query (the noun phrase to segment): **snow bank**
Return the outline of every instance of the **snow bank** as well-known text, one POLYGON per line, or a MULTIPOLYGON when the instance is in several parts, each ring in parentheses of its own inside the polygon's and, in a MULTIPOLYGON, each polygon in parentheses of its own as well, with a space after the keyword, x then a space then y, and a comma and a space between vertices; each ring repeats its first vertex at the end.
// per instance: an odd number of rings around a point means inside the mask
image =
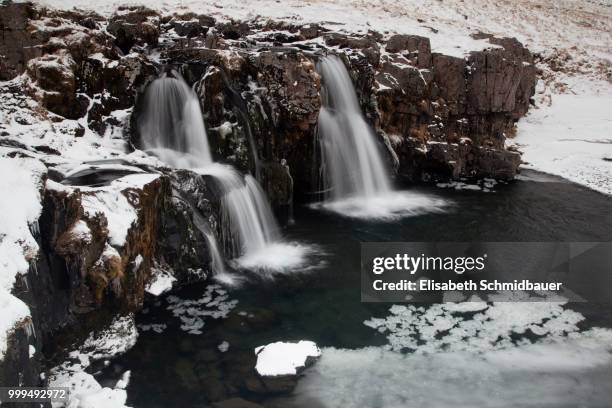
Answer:
POLYGON ((573 94, 553 95, 550 106, 542 104, 536 109, 532 109, 527 116, 518 122, 518 133, 516 138, 512 140, 523 152, 523 159, 529 168, 560 176, 606 194, 612 194, 612 137, 610 133, 612 118, 612 92, 608 94, 573 94))
POLYGON ((31 260, 35 260, 38 254, 38 245, 32 232, 37 230, 39 216, 42 209, 40 191, 47 168, 38 160, 26 158, 14 158, 0 157, 0 174, 4 175, 0 180, 0 190, 6 194, 0 201, 0 310, 2 310, 2 319, 0 319, 0 360, 4 358, 7 346, 7 336, 16 324, 31 316, 26 303, 10 294, 18 274, 24 275, 28 272, 31 260))
POLYGON ((277 342, 255 348, 255 353, 257 356, 257 362, 255 368, 258 373, 263 376, 296 375, 300 369, 306 366, 308 358, 317 358, 321 355, 321 351, 314 342, 302 340, 296 343, 282 342, 277 342))

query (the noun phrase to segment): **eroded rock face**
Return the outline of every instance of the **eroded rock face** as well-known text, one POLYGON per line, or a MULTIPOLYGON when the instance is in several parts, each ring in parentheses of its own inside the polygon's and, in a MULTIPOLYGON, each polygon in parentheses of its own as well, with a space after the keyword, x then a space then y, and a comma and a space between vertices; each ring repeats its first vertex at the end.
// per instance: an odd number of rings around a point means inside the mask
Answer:
MULTIPOLYGON (((155 177, 141 186, 134 185, 110 190, 83 190, 73 187, 60 187, 50 181, 45 194, 41 226, 42 240, 50 270, 57 270, 62 263, 66 265, 64 279, 67 284, 67 296, 64 314, 69 315, 83 315, 99 309, 105 303, 109 303, 126 312, 138 310, 144 300, 144 285, 150 271, 150 267, 155 255, 161 204, 167 195, 168 183, 165 178, 155 177), (124 232, 122 224, 132 221, 131 216, 136 217, 124 232), (117 212, 116 219, 108 219, 113 211, 117 212), (116 202, 119 207, 104 208, 116 202), (121 234, 126 234, 120 242, 116 236, 121 234)), ((56 325, 60 326, 67 321, 58 314, 55 320, 52 315, 45 318, 50 330, 56 325)))
MULTIPOLYGON (((125 131, 134 146, 139 147, 138 123, 141 94, 162 69, 175 70, 193 87, 200 100, 213 156, 257 177, 276 209, 289 205, 293 199, 310 201, 319 184, 319 148, 316 133, 322 86, 316 67, 317 59, 328 53, 339 54, 350 72, 360 105, 392 167, 403 180, 429 181, 463 177, 514 178, 521 156, 504 148, 505 139, 513 132, 515 121, 526 113, 534 90, 536 72, 530 52, 516 40, 479 34, 475 37, 488 39, 492 47, 461 58, 432 53, 428 38, 411 35, 355 34, 335 33, 321 26, 276 22, 215 21, 212 17, 189 13, 164 17, 144 7, 121 7, 109 20, 90 12, 46 10, 26 2, 0 6, 0 80, 16 79, 7 86, 31 96, 40 106, 41 114, 55 122, 76 118, 65 137, 82 137, 87 129, 105 136, 109 128, 123 126, 120 117, 133 119, 125 131)), ((210 274, 210 253, 201 223, 219 236, 219 193, 211 180, 188 171, 172 171, 162 167, 160 176, 137 186, 123 186, 113 191, 113 200, 124 202, 134 218, 125 228, 124 240, 116 239, 117 221, 104 212, 88 211, 88 203, 103 200, 103 191, 49 183, 44 193, 44 209, 40 221, 40 258, 32 261, 32 272, 15 286, 15 294, 33 307, 31 324, 39 334, 37 349, 48 347, 58 339, 74 339, 96 324, 108 321, 118 311, 133 311, 140 308, 152 267, 166 270, 181 284, 210 274)), ((37 361, 26 357, 28 321, 9 339, 10 363, 1 365, 0 382, 24 374, 28 383, 36 386, 37 361)), ((266 384, 265 380, 254 375, 246 388, 263 392, 288 390, 295 384, 293 377, 266 384)), ((47 145, 29 147, 2 134, 2 145, 59 157, 63 153, 47 145)))
POLYGON ((505 151, 504 140, 513 134, 515 121, 526 113, 535 83, 535 69, 532 55, 517 40, 478 33, 476 38, 489 40, 491 48, 461 58, 433 53, 428 38, 414 35, 384 35, 375 32, 359 35, 332 32, 317 25, 302 26, 283 22, 248 23, 240 21, 216 22, 212 17, 190 13, 163 17, 145 7, 122 7, 106 21, 98 15, 37 9, 29 4, 7 6, 3 23, 6 75, 13 76, 26 70, 30 79, 29 91, 51 112, 71 119, 87 115, 90 128, 103 135, 110 126, 121 125, 111 113, 137 105, 130 132, 132 145, 138 146, 138 98, 159 72, 158 64, 150 60, 143 51, 156 49, 166 67, 178 71, 199 94, 214 157, 258 176, 276 206, 289 201, 288 192, 292 190, 298 200, 308 200, 318 184, 316 125, 321 102, 321 80, 316 71, 316 62, 321 51, 339 53, 349 69, 364 115, 374 129, 391 165, 406 180, 433 180, 448 177, 448 170, 436 174, 439 162, 425 163, 432 157, 442 157, 434 152, 417 161, 422 155, 413 149, 427 150, 429 142, 448 143, 447 151, 460 152, 462 165, 451 163, 453 177, 501 174, 512 179, 516 155, 505 151), (6 40, 27 45, 33 54, 25 54, 6 40), (278 170, 282 159, 290 171, 290 179, 278 170), (497 151, 495 155, 478 153, 480 147, 497 151), (452 147, 460 143, 471 145, 470 149, 452 147), (503 170, 493 171, 496 164, 503 164, 503 170), (492 156, 513 159, 493 161, 492 156))

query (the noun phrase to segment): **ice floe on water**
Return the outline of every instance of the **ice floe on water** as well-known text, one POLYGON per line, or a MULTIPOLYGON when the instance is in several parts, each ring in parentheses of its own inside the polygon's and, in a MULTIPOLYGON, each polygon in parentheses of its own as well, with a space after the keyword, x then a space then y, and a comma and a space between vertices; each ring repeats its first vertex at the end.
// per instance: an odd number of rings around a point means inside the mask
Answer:
POLYGON ((461 181, 452 181, 445 183, 437 183, 436 186, 440 188, 446 188, 458 190, 466 190, 488 192, 494 192, 495 186, 499 183, 497 180, 490 178, 486 178, 470 183, 465 182, 465 180, 461 181))
POLYGON ((432 195, 408 191, 390 191, 371 197, 363 197, 355 196, 335 201, 316 203, 310 207, 330 211, 347 217, 365 219, 371 219, 381 221, 392 221, 400 218, 420 215, 428 213, 440 213, 445 211, 451 204, 449 201, 432 195))
POLYGON ((228 351, 230 346, 229 342, 225 341, 224 341, 217 346, 217 347, 220 352, 224 353, 228 351))
POLYGON ((530 338, 559 337, 578 332, 578 323, 584 319, 583 315, 570 309, 564 308, 562 302, 502 302, 488 303, 475 301, 476 302, 435 304, 428 307, 409 305, 394 305, 389 309, 390 315, 384 318, 372 318, 363 323, 368 326, 386 335, 389 343, 386 347, 391 350, 415 353, 432 353, 444 351, 463 351, 478 352, 506 348, 518 344, 531 343, 530 338))
POLYGON ((163 323, 154 323, 152 324, 140 324, 137 326, 139 330, 143 332, 152 331, 159 334, 163 332, 167 327, 167 325, 163 323))
POLYGON ((440 304, 427 307, 394 305, 386 318, 371 318, 365 324, 385 334, 389 342, 388 346, 357 349, 322 348, 322 358, 299 383, 293 397, 286 398, 283 406, 332 406, 353 407, 376 406, 391 408, 411 406, 442 407, 506 407, 510 404, 519 407, 543 406, 568 407, 602 407, 608 405, 612 386, 609 379, 612 374, 612 330, 599 328, 580 331, 577 324, 584 319, 582 315, 565 307, 564 303, 487 303, 476 300, 472 302, 440 304))
POLYGON ((412 355, 396 353, 377 346, 356 350, 324 348, 320 360, 299 383, 290 402, 282 405, 288 407, 370 407, 403 408, 412 406, 437 408, 456 407, 485 407, 489 408, 516 407, 607 407, 612 386, 609 379, 612 372, 611 355, 602 344, 602 333, 591 332, 580 337, 540 345, 534 344, 507 350, 494 350, 481 354, 475 354, 467 351, 412 355))
MULTIPOLYGON (((122 354, 135 345, 138 336, 133 315, 116 317, 108 328, 97 333, 92 333, 79 348, 69 353, 69 360, 50 370, 49 387, 68 387, 70 393, 68 407, 73 408, 118 408, 126 406, 127 394, 125 390, 129 381, 130 371, 124 372, 114 388, 102 387, 94 377, 85 371, 94 361, 106 359, 122 354)), ((53 406, 65 406, 59 403, 53 406)))
POLYGON ((202 334, 206 318, 219 319, 227 317, 231 311, 238 304, 238 300, 229 300, 229 296, 226 291, 219 285, 209 285, 201 297, 197 299, 183 299, 173 295, 168 296, 166 300, 168 303, 167 309, 171 311, 176 318, 180 319, 181 324, 180 328, 187 333, 197 335, 202 334))

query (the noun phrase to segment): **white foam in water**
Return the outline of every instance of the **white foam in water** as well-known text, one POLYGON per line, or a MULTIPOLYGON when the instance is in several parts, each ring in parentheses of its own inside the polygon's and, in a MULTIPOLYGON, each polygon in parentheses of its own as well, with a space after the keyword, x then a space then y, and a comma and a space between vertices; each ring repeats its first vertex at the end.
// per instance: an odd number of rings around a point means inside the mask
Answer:
POLYGON ((322 162, 325 189, 328 193, 325 202, 313 206, 327 209, 349 217, 379 219, 394 219, 405 216, 416 215, 431 211, 440 211, 445 204, 443 200, 428 196, 414 193, 393 191, 388 173, 376 143, 374 133, 363 117, 351 79, 343 62, 337 56, 328 56, 321 59, 318 68, 324 80, 325 99, 319 115, 318 128, 323 156, 322 162))
POLYGON ((370 197, 366 197, 354 196, 339 200, 313 204, 312 208, 319 208, 334 212, 345 216, 355 218, 383 220, 389 221, 404 217, 418 215, 435 212, 443 212, 449 205, 448 201, 425 194, 405 191, 391 191, 370 197))
POLYGON ((256 269, 271 272, 284 272, 298 269, 303 272, 303 268, 310 264, 310 256, 317 253, 314 247, 295 243, 275 242, 267 245, 253 252, 249 252, 233 261, 238 268, 249 269, 256 269))
POLYGON ((593 333, 593 338, 572 339, 541 345, 529 345, 514 349, 511 354, 505 350, 491 351, 481 355, 464 352, 439 353, 430 355, 403 355, 376 347, 354 350, 324 348, 319 362, 309 369, 305 377, 301 379, 295 392, 294 404, 288 403, 282 406, 299 406, 357 408, 368 407, 403 408, 408 406, 441 408, 452 407, 476 407, 499 408, 511 406, 516 407, 607 407, 612 386, 609 380, 612 370, 612 356, 593 333), (566 362, 566 367, 545 364, 546 361, 566 362), (592 342, 599 342, 599 346, 594 346, 592 342))

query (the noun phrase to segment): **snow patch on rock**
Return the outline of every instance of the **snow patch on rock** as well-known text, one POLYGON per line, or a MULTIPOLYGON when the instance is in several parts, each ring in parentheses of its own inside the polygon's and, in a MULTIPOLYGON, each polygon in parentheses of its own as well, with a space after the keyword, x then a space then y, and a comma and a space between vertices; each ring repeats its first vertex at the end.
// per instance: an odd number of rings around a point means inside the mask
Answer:
POLYGON ((28 158, 15 158, 1 157, 6 151, 0 147, 0 174, 4 175, 0 180, 0 189, 5 195, 0 201, 0 268, 0 310, 2 310, 2 319, 0 319, 0 361, 4 358, 7 346, 7 337, 17 324, 30 316, 30 311, 25 303, 11 294, 17 275, 26 275, 30 267, 30 262, 36 260, 39 248, 33 233, 37 233, 38 225, 38 218, 42 209, 40 193, 46 173, 46 168, 39 160, 28 158))
POLYGON ((145 291, 155 296, 159 296, 159 295, 172 289, 173 284, 177 279, 167 271, 156 268, 152 268, 153 275, 151 279, 145 288, 145 291))
POLYGON ((321 351, 314 342, 302 340, 296 343, 286 342, 277 342, 255 348, 255 353, 257 356, 257 362, 255 368, 259 375, 266 376, 297 375, 299 371, 308 365, 308 360, 320 357, 321 351))
POLYGON ((124 353, 136 344, 138 335, 133 315, 116 317, 108 328, 97 333, 92 333, 79 348, 69 353, 69 360, 51 370, 49 380, 49 386, 56 387, 68 387, 70 391, 70 399, 67 406, 73 408, 122 408, 126 406, 127 396, 125 389, 129 381, 130 371, 124 373, 114 388, 102 387, 93 376, 85 371, 95 360, 107 359, 124 353))

